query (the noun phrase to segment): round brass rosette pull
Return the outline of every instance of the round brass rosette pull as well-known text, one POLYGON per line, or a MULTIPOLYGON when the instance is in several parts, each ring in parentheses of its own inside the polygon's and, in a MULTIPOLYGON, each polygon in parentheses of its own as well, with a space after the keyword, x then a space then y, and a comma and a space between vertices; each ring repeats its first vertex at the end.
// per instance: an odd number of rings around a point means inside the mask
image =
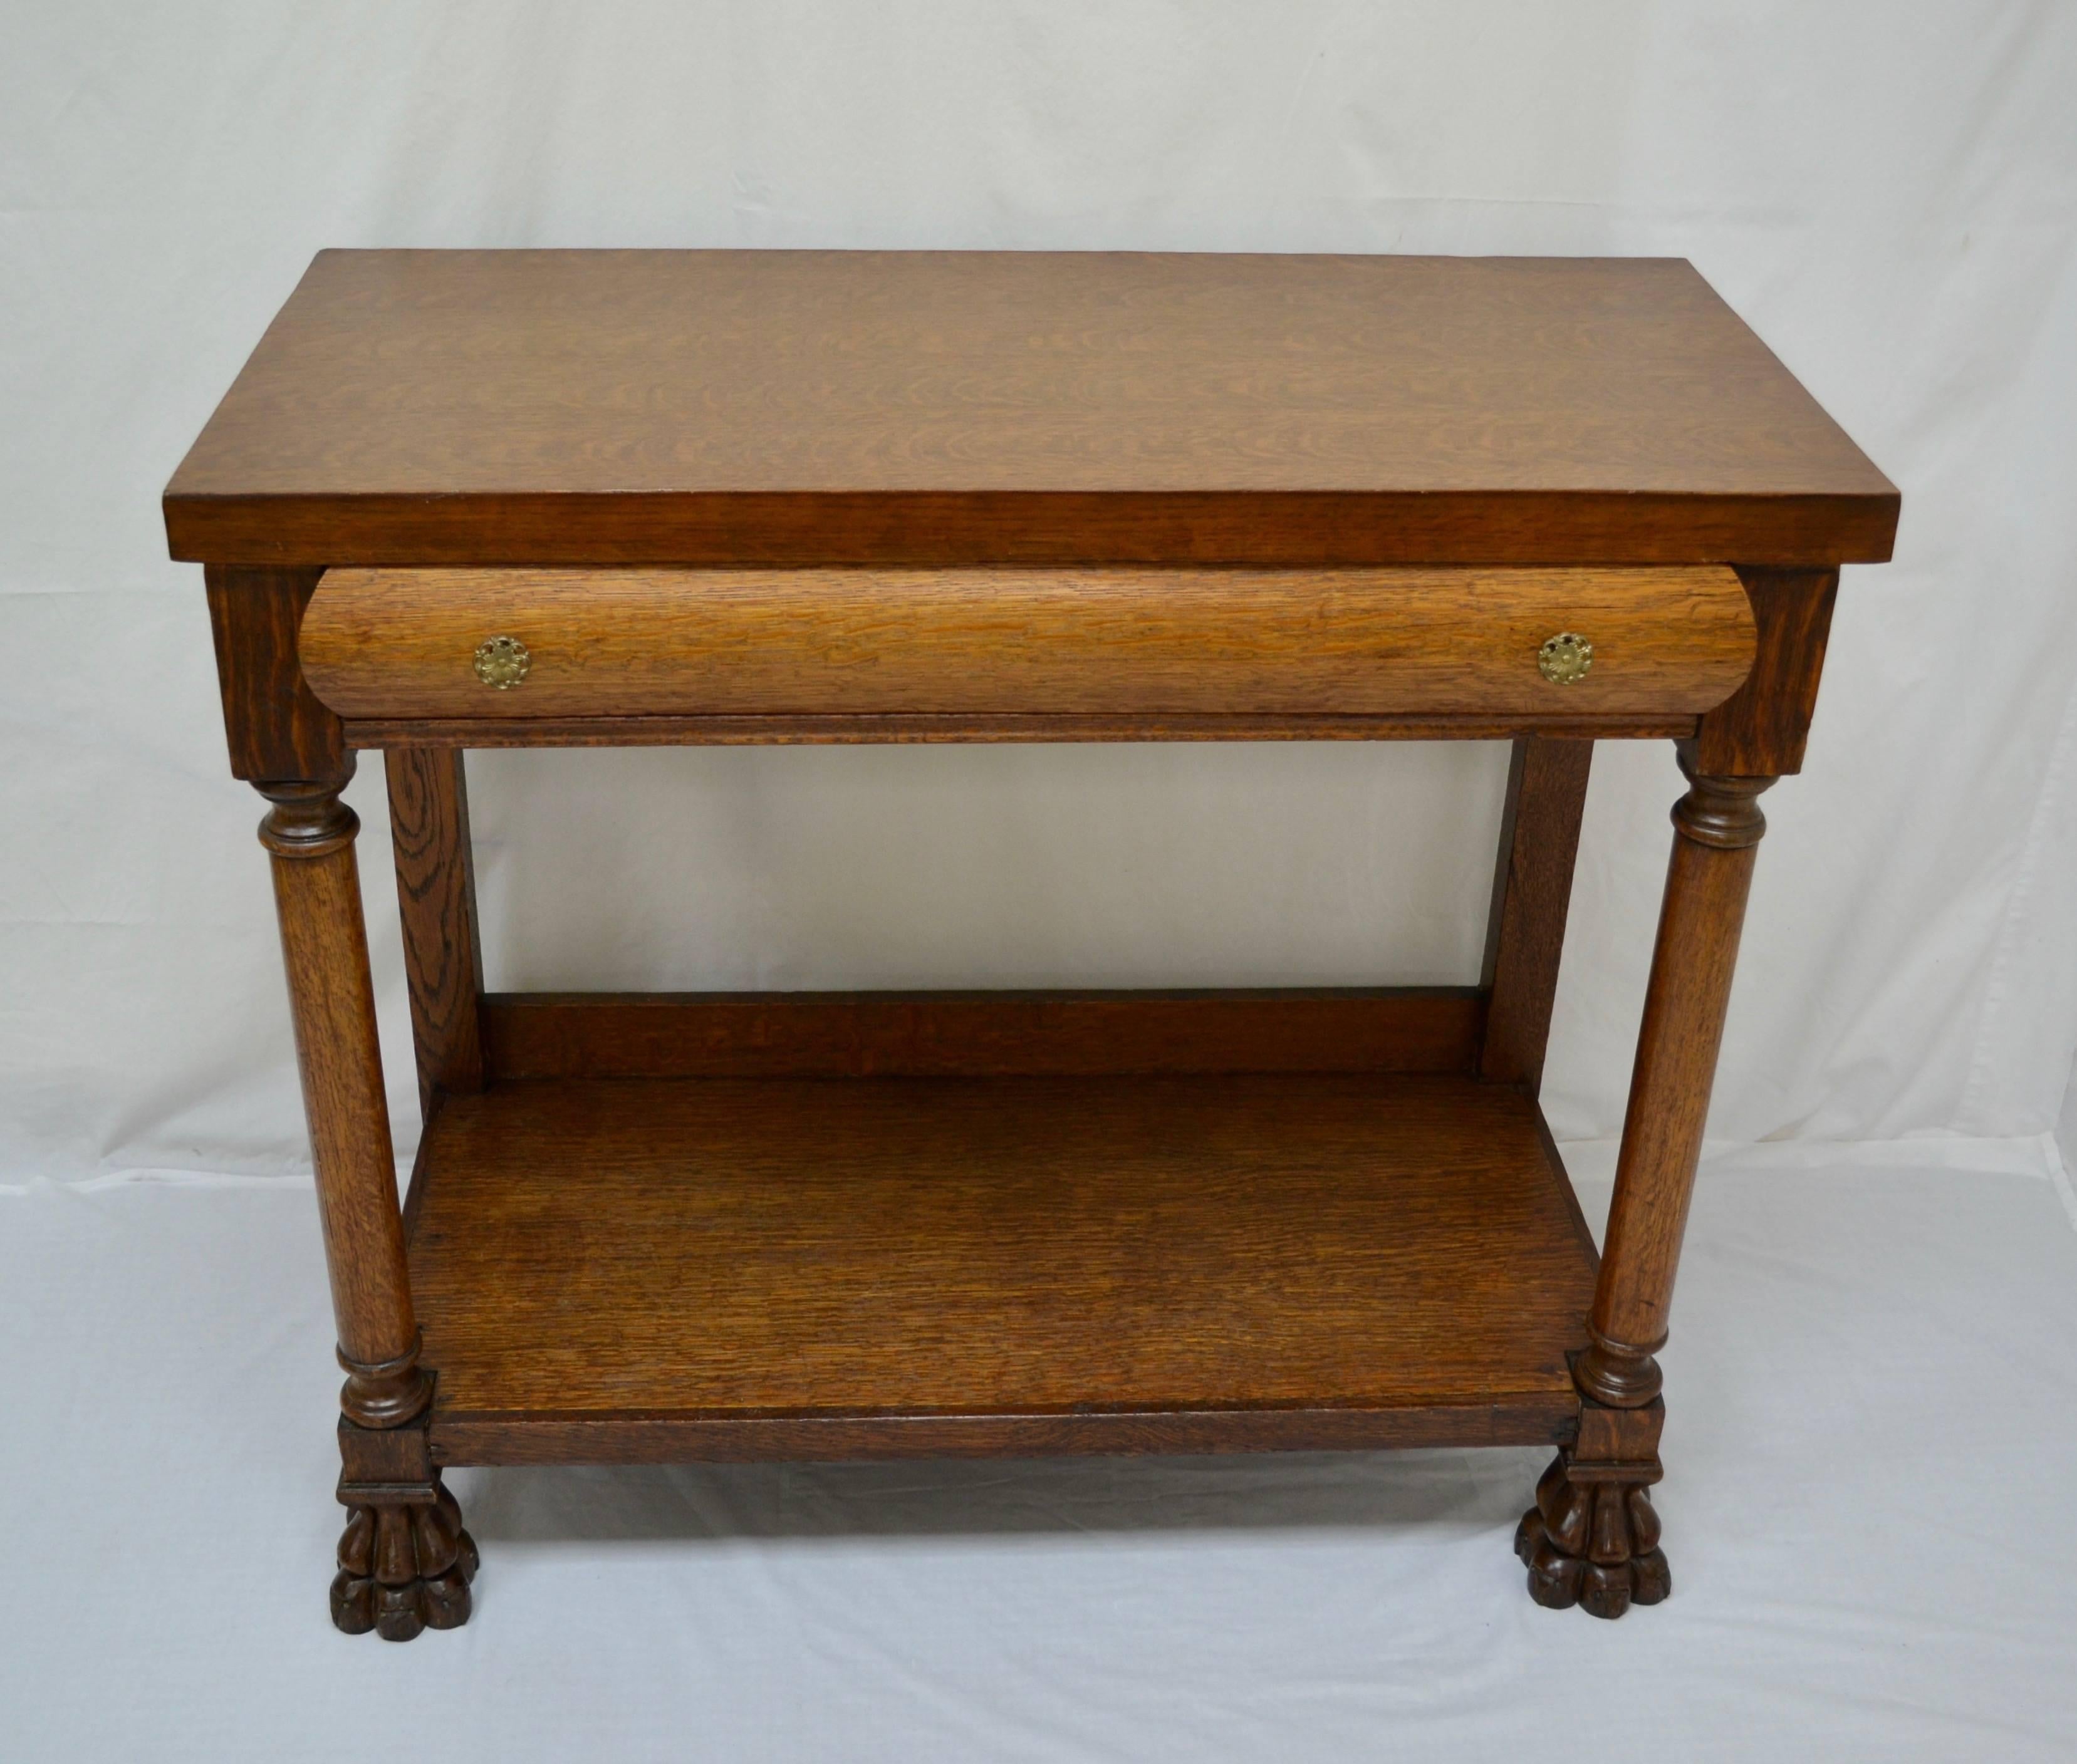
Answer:
POLYGON ((494 635, 478 645, 474 653, 473 667, 477 676, 484 684, 500 691, 514 689, 526 679, 531 667, 531 653, 522 641, 508 634, 494 635))
POLYGON ((1591 666, 1593 653, 1592 643, 1575 633, 1562 632, 1546 639, 1538 648, 1538 669, 1546 680, 1559 685, 1570 684, 1584 678, 1591 666))

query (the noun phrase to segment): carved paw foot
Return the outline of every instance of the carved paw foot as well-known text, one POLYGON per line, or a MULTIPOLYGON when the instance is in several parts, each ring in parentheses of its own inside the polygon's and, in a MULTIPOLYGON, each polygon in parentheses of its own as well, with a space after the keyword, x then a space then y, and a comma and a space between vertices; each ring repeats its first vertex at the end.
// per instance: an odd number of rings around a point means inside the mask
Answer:
POLYGON ((351 1507, 338 1550, 339 1573, 331 1586, 332 1621, 343 1633, 359 1634, 373 1629, 387 1641, 407 1641, 427 1628, 447 1630, 467 1622, 471 1609, 469 1584, 479 1566, 477 1547, 463 1526, 458 1504, 435 1475, 431 1501, 351 1507))
POLYGON ((1671 1590, 1670 1569, 1659 1544, 1661 1527, 1644 1481, 1622 1479, 1625 1467, 1655 1480, 1655 1466, 1580 1465, 1561 1452, 1537 1486, 1536 1505, 1525 1514, 1517 1533, 1516 1552, 1527 1566, 1529 1593, 1539 1605, 1563 1609, 1576 1604, 1596 1617, 1618 1618, 1633 1604, 1650 1605, 1664 1600, 1671 1590))

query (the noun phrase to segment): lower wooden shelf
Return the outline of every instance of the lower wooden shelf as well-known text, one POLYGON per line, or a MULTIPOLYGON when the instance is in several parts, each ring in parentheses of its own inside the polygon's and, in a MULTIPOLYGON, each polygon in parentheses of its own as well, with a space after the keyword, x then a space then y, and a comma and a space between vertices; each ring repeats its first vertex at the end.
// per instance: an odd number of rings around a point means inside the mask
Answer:
POLYGON ((1261 1075, 511 1080, 443 1100, 429 1130, 411 1221, 410 1263, 427 1364, 438 1371, 432 1449, 443 1463, 617 1462, 1537 1443, 1570 1438, 1577 1409, 1565 1355, 1581 1345, 1596 1258, 1533 1100, 1466 1077, 1302 1073, 1261 1075))

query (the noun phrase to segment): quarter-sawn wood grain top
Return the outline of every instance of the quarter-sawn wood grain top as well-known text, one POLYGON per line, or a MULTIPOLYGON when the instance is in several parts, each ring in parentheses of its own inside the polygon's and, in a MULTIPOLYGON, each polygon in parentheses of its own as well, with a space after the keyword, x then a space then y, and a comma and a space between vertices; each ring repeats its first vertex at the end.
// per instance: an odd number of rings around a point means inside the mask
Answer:
POLYGON ((368 251, 319 255, 169 485, 164 509, 176 557, 243 564, 1201 562, 1834 563, 1887 558, 1897 515, 1896 490, 1688 264, 1676 260, 1036 253, 368 251))

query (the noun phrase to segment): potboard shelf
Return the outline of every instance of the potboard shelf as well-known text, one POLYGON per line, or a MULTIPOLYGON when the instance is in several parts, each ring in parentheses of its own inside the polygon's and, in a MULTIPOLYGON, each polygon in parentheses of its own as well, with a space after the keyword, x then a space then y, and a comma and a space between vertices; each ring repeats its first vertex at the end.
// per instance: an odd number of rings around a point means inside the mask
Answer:
POLYGON ((1078 1077, 512 1080, 444 1100, 427 1135, 410 1254, 427 1363, 439 1373, 432 1449, 447 1463, 1259 1449, 1554 1442, 1569 1437, 1579 1406, 1565 1356, 1583 1344, 1596 1257, 1532 1101, 1516 1090, 1458 1076, 1306 1073, 1078 1077))

